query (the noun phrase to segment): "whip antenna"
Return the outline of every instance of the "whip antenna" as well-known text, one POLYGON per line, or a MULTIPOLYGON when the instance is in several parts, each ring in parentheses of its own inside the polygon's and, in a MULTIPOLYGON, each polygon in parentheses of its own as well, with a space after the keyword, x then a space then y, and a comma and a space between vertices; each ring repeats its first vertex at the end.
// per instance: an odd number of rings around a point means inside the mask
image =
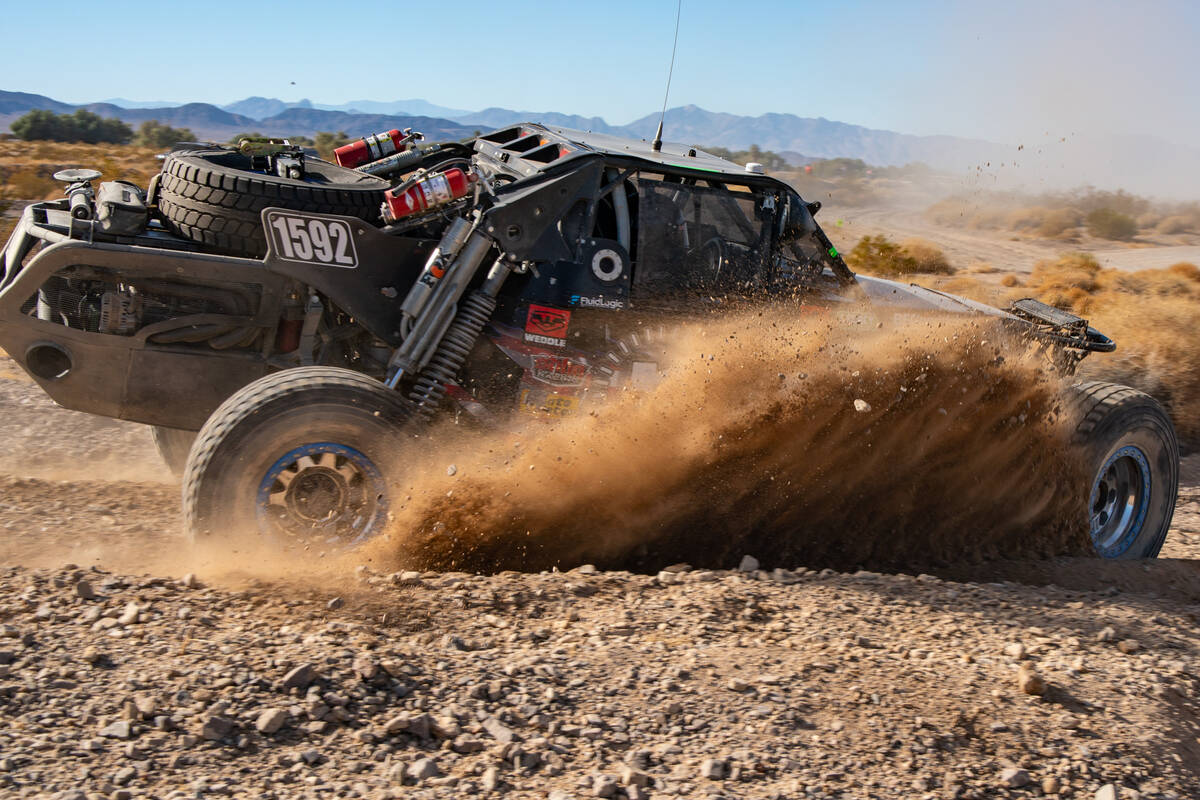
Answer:
POLYGON ((675 31, 667 83, 664 95, 664 100, 660 119, 654 139, 652 143, 652 150, 656 152, 661 151, 665 113, 667 106, 671 81, 673 74, 673 69, 676 52, 681 12, 682 0, 678 0, 675 31))

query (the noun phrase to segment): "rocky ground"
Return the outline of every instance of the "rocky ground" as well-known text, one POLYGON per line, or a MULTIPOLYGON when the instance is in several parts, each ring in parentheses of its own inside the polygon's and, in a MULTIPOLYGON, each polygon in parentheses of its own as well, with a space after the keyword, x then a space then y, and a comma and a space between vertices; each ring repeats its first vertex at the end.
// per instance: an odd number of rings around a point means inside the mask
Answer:
POLYGON ((1103 800, 1200 797, 1200 463, 1189 459, 1175 528, 1160 561, 1130 565, 1075 559, 966 566, 917 575, 759 569, 751 558, 731 572, 677 567, 654 576, 576 570, 537 574, 376 573, 356 563, 290 564, 279 570, 197 560, 182 546, 177 517, 177 486, 155 459, 146 429, 59 410, 0 361, 0 428, 8 445, 0 485, 0 797, 181 797, 844 798, 1066 797, 1103 800))

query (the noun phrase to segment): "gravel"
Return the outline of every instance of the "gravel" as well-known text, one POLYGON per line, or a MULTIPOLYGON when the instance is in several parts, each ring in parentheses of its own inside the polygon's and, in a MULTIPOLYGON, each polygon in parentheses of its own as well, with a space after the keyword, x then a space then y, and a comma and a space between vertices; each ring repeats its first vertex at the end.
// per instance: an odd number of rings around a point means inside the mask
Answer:
MULTIPOLYGON (((743 559, 734 570, 694 569, 679 563, 650 576, 590 569, 529 574, 377 573, 368 562, 279 578, 237 573, 180 559, 177 489, 127 465, 105 478, 44 472, 69 452, 85 465, 91 452, 145 453, 144 430, 57 410, 57 425, 29 421, 48 410, 35 399, 0 423, 0 432, 32 424, 75 445, 49 446, 35 476, 17 471, 0 482, 0 797, 115 798, 552 798, 975 798, 1056 796, 1076 800, 1182 800, 1200 795, 1200 487, 1187 483, 1163 560, 1142 564, 1077 559, 949 565, 917 574, 843 573, 743 559)), ((32 397, 11 382, 0 381, 0 401, 32 397)))
POLYGON ((422 574, 420 586, 398 586, 387 576, 359 569, 330 590, 275 582, 221 589, 216 575, 194 589, 173 578, 114 574, 95 567, 9 568, 0 571, 0 616, 13 658, 0 688, 0 796, 31 797, 74 791, 162 798, 229 793, 250 797, 455 797, 484 792, 515 797, 732 797, 992 797, 1034 791, 1074 798, 1102 797, 1107 784, 1145 798, 1189 798, 1200 794, 1195 725, 1199 669, 1196 605, 1143 593, 1084 592, 1006 583, 960 583, 927 576, 791 571, 787 582, 763 572, 681 570, 679 584, 630 573, 422 574), (1046 683, 1040 693, 1031 693, 1013 674, 1035 674, 1046 683), (96 599, 83 600, 74 589, 81 578, 96 586, 96 599), (110 628, 86 622, 95 607, 103 619, 128 619, 110 628), (176 611, 186 605, 209 622, 180 621, 176 611), (323 593, 336 591, 347 603, 331 612, 323 593), (1118 647, 1135 630, 1141 647, 1131 654, 1118 647), (573 587, 583 579, 594 589, 583 605, 573 587), (1114 640, 1096 636, 1106 626, 1118 633, 1114 640), (1007 645, 1025 645, 1018 663, 1007 645))

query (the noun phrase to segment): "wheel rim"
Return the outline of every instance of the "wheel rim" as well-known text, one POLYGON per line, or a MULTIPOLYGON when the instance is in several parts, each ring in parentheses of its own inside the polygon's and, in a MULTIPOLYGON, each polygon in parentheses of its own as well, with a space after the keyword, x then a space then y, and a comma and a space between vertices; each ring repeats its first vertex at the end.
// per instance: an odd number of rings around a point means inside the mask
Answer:
POLYGON ((1148 511, 1151 489, 1151 476, 1148 460, 1142 450, 1134 446, 1124 446, 1111 455, 1099 471, 1093 485, 1090 498, 1090 530, 1093 543, 1098 553, 1105 558, 1121 556, 1131 545, 1141 531, 1148 511))
POLYGON ((368 457, 354 448, 330 442, 305 444, 284 454, 268 470, 257 489, 256 515, 260 531, 266 535, 280 537, 302 545, 317 544, 352 546, 379 532, 387 513, 386 488, 381 472, 368 457))

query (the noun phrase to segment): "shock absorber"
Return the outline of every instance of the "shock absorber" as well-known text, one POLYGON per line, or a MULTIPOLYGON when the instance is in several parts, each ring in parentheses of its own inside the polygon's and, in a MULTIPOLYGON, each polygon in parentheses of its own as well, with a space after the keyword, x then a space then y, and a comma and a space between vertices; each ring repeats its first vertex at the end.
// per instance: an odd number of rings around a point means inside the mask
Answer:
POLYGON ((428 419, 435 413, 446 393, 448 384, 453 383, 497 305, 496 297, 511 269, 502 257, 496 260, 482 285, 462 302, 454 318, 426 367, 415 382, 409 396, 419 416, 428 419))

